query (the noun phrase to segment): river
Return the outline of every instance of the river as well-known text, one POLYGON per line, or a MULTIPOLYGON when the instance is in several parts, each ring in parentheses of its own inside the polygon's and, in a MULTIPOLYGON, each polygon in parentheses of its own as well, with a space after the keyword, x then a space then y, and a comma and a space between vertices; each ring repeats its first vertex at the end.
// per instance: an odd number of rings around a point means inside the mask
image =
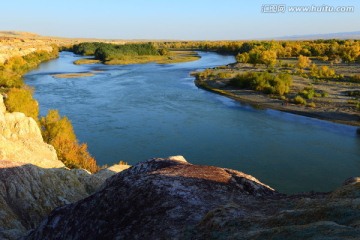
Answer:
POLYGON ((35 88, 35 97, 39 102, 42 116, 50 109, 57 109, 71 120, 79 140, 87 143, 91 154, 95 157, 100 165, 117 163, 121 160, 132 164, 154 157, 164 157, 172 155, 183 155, 190 163, 217 166, 235 169, 250 174, 279 191, 287 193, 306 191, 330 191, 337 187, 348 177, 360 175, 360 138, 355 134, 356 127, 347 126, 271 110, 260 110, 224 97, 197 88, 194 84, 194 78, 188 74, 192 71, 235 62, 233 56, 224 56, 214 53, 200 52, 201 59, 194 62, 164 65, 152 63, 148 64, 111 66, 99 64, 75 66, 72 62, 82 57, 69 52, 62 52, 58 59, 41 64, 39 68, 29 73, 25 77, 27 84, 35 88), (54 78, 52 74, 95 71, 95 76, 89 77, 64 79, 54 78))

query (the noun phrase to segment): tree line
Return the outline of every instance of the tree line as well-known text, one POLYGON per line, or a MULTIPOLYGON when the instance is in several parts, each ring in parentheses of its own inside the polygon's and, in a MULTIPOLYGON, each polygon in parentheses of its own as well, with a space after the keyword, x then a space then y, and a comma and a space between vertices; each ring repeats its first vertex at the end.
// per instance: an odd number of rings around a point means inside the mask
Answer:
POLYGON ((165 55, 168 53, 166 49, 158 48, 152 43, 143 43, 121 44, 123 45, 107 43, 91 42, 81 43, 73 46, 72 51, 77 54, 86 55, 94 55, 95 59, 97 59, 103 62, 108 61, 115 59, 120 59, 125 56, 148 56, 165 55))

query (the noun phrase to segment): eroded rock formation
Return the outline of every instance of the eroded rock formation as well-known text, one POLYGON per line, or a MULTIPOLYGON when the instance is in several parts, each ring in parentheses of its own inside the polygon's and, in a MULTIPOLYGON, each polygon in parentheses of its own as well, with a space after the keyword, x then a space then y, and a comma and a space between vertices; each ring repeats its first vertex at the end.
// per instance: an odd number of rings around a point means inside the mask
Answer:
POLYGON ((31 164, 44 168, 55 168, 64 167, 64 164, 58 160, 55 149, 51 145, 44 143, 40 130, 34 119, 27 117, 22 113, 16 112, 12 113, 6 112, 6 109, 4 105, 2 96, 0 96, 0 159, 2 159, 31 164))
POLYGON ((58 160, 55 149, 50 145, 44 143, 38 126, 34 119, 27 117, 21 113, 12 113, 6 112, 2 97, 0 97, 0 239, 16 239, 25 235, 27 231, 37 226, 43 218, 47 216, 54 208, 77 201, 86 197, 94 192, 104 183, 104 179, 129 166, 113 166, 107 169, 103 169, 97 174, 91 174, 85 170, 81 169, 68 170, 62 162, 58 160))
POLYGON ((187 162, 181 157, 164 159, 152 159, 138 164, 108 179, 99 191, 87 198, 54 210, 41 224, 24 239, 274 239, 322 239, 326 237, 344 239, 356 239, 360 233, 360 200, 360 182, 355 178, 336 191, 327 194, 313 193, 289 196, 278 193, 249 175, 233 170, 215 167, 193 165, 187 162))

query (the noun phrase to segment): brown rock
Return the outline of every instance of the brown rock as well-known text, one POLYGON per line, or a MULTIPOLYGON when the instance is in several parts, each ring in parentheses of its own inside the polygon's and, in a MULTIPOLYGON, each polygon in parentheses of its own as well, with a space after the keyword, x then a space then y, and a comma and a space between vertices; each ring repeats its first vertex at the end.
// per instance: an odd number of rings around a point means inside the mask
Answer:
POLYGON ((168 239, 166 238, 177 239, 181 237, 185 228, 198 224, 206 213, 220 205, 224 205, 234 201, 240 203, 248 203, 260 198, 279 195, 272 189, 261 183, 256 179, 243 173, 231 170, 214 167, 193 165, 188 163, 182 158, 177 157, 170 159, 152 159, 138 164, 108 179, 100 191, 90 197, 75 203, 57 209, 32 232, 27 239, 168 239))

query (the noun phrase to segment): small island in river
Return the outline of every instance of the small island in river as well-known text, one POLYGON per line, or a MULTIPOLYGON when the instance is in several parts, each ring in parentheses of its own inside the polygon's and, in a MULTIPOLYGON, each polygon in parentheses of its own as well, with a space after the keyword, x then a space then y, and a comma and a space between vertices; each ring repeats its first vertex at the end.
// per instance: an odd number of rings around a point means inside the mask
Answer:
POLYGON ((87 56, 94 56, 94 58, 86 58, 75 61, 74 64, 80 65, 84 64, 103 63, 109 65, 139 64, 155 62, 161 64, 165 64, 186 62, 198 60, 201 57, 195 52, 181 49, 180 51, 170 50, 162 46, 158 46, 159 43, 140 43, 115 44, 98 42, 85 42, 73 46, 69 49, 75 53, 87 56))

